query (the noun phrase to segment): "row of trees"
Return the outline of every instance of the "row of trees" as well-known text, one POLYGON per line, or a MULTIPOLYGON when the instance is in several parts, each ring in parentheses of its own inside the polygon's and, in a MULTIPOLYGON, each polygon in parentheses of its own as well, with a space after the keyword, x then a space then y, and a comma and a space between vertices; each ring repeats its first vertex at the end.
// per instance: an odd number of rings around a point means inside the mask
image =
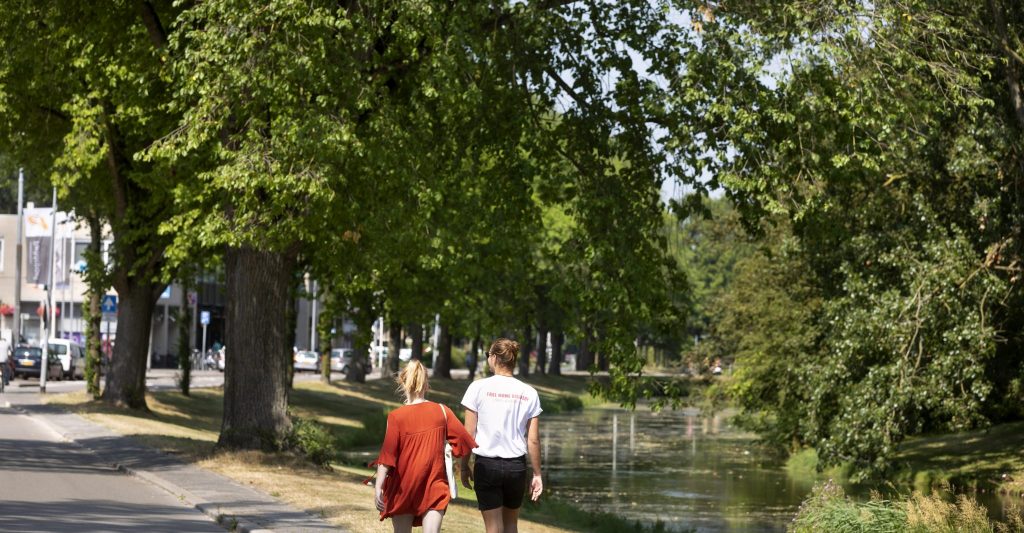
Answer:
POLYGON ((71 207, 96 231, 108 224, 115 244, 108 269, 91 253, 88 278, 93 296, 113 286, 120 295, 118 340, 102 397, 112 404, 145 409, 144 371, 149 319, 162 286, 170 279, 190 279, 198 269, 222 264, 226 277, 228 358, 221 446, 274 449, 291 429, 287 409, 292 302, 304 272, 319 280, 330 313, 343 309, 353 312, 361 332, 381 312, 394 324, 421 323, 438 313, 447 331, 472 336, 511 332, 529 340, 537 327, 582 339, 611 363, 610 396, 635 402, 643 362, 633 346, 638 330, 671 306, 665 286, 681 281, 672 261, 666 261, 659 190, 667 176, 704 188, 686 161, 697 158, 674 126, 688 119, 665 108, 673 89, 660 82, 685 70, 683 49, 698 50, 696 35, 669 5, 642 1, 611 4, 553 0, 525 3, 282 0, 185 2, 129 0, 107 2, 102 9, 56 0, 4 3, 0 10, 0 137, 4 153, 57 184, 63 205, 71 207))

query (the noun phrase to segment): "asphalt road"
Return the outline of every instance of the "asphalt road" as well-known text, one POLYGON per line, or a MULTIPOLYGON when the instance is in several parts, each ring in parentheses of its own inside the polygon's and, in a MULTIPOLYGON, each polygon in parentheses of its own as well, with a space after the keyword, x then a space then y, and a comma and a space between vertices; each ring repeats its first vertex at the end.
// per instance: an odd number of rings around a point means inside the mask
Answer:
MULTIPOLYGON (((151 369, 146 376, 146 385, 148 390, 178 390, 177 378, 180 371, 176 369, 151 369)), ((223 386, 223 373, 212 370, 192 372, 191 388, 209 388, 223 386)), ((62 381, 48 380, 46 386, 46 393, 65 393, 85 390, 85 382, 81 380, 66 380, 62 381)), ((35 378, 24 378, 10 381, 8 392, 12 394, 27 393, 35 394, 39 392, 39 380, 35 378)), ((310 372, 297 372, 295 378, 296 382, 320 380, 319 374, 310 372)), ((332 379, 343 380, 344 376, 339 373, 333 373, 332 379)), ((379 376, 375 374, 367 379, 374 379, 379 376)))
POLYGON ((11 409, 0 408, 0 531, 63 532, 138 532, 142 531, 221 532, 226 531, 199 511, 185 505, 166 491, 115 470, 78 445, 64 441, 60 436, 38 422, 11 409))

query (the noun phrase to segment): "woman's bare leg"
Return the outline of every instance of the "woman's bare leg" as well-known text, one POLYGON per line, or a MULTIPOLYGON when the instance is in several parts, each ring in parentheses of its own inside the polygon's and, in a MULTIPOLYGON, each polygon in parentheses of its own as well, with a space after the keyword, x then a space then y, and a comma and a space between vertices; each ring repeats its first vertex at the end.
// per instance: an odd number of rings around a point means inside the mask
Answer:
POLYGON ((514 509, 503 507, 501 508, 502 514, 503 533, 518 533, 518 526, 517 528, 519 508, 514 509))
POLYGON ((395 515, 391 517, 393 526, 394 533, 411 533, 413 520, 414 518, 412 514, 404 514, 402 515, 395 515))
POLYGON ((444 511, 432 510, 428 510, 424 516, 422 523, 423 533, 440 533, 442 521, 444 516, 444 511))
POLYGON ((485 525, 485 529, 486 533, 503 533, 504 529, 502 516, 503 514, 503 508, 498 508, 485 511, 481 511, 485 525))

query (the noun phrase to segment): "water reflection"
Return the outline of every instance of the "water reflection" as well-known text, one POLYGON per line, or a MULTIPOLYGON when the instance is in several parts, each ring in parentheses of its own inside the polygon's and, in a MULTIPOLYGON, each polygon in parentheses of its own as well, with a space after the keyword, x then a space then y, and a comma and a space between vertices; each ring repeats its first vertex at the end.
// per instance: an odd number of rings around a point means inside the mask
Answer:
POLYGON ((544 461, 550 490, 586 508, 609 512, 634 520, 649 522, 659 519, 673 528, 692 528, 701 532, 745 531, 762 532, 784 531, 803 497, 809 492, 812 484, 790 480, 779 466, 766 463, 753 445, 754 436, 731 427, 725 416, 701 417, 695 409, 654 413, 646 411, 590 410, 580 413, 545 416, 543 422, 544 461))

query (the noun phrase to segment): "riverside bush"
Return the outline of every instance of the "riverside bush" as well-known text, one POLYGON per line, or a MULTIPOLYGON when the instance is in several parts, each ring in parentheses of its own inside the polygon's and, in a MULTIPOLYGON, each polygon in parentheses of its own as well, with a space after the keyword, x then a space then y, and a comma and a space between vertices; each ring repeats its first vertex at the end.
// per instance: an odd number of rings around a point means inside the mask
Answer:
POLYGON ((959 495, 954 502, 945 501, 939 494, 926 495, 917 491, 905 499, 893 501, 883 499, 876 494, 867 502, 857 502, 847 497, 841 488, 830 480, 814 488, 811 495, 803 502, 788 531, 795 533, 837 532, 846 533, 1023 533, 1024 525, 1019 510, 1010 510, 1008 523, 994 523, 989 520, 985 510, 981 505, 966 495, 959 495))
POLYGON ((541 398, 541 404, 543 411, 547 414, 556 414, 569 411, 580 411, 583 407, 583 402, 578 396, 567 394, 560 394, 551 398, 541 398))

